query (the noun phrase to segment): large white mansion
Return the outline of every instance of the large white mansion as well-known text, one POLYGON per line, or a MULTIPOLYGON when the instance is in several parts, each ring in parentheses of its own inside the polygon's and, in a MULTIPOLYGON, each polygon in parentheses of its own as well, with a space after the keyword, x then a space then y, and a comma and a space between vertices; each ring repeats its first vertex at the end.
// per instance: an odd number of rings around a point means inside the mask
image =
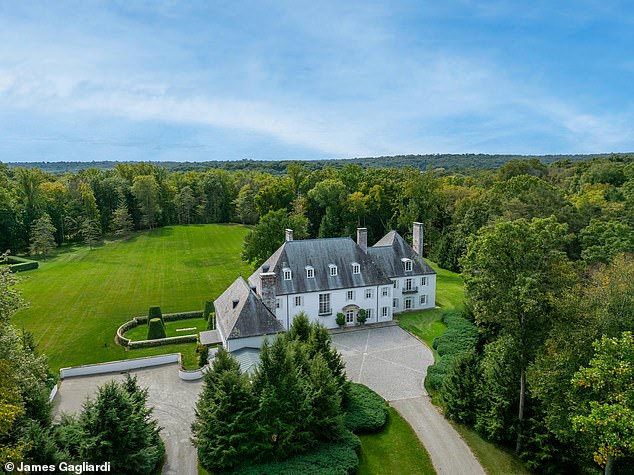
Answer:
POLYGON ((337 328, 336 313, 343 313, 347 325, 356 325, 359 310, 366 309, 367 323, 391 321, 394 313, 435 307, 436 273, 422 257, 423 245, 423 227, 421 223, 413 223, 413 242, 411 247, 396 231, 391 231, 371 247, 367 247, 367 228, 358 228, 356 242, 349 238, 293 240, 293 230, 287 229, 285 243, 245 281, 241 276, 214 302, 217 330, 224 346, 232 352, 241 348, 260 348, 263 337, 289 329, 298 313, 305 312, 312 321, 318 321, 328 328, 337 328))

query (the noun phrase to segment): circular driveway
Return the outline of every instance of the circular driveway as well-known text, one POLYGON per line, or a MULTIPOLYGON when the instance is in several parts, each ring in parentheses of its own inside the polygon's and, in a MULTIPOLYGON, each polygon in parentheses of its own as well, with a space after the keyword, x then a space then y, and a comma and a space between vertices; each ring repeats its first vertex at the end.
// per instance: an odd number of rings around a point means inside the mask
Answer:
POLYGON ((352 381, 364 384, 371 388, 387 400, 391 401, 414 398, 427 395, 423 382, 427 372, 427 367, 433 364, 433 355, 430 349, 404 330, 397 326, 389 326, 380 328, 364 329, 333 334, 332 339, 333 344, 341 353, 345 362, 348 376, 352 381))

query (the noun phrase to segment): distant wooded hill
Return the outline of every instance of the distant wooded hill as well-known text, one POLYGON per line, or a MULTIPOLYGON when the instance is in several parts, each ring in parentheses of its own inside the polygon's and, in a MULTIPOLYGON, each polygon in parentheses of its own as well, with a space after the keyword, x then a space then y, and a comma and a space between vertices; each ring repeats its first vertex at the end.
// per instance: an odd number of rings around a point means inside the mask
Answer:
MULTIPOLYGON (((430 168, 459 169, 477 168, 482 169, 494 169, 511 160, 518 159, 537 159, 546 164, 561 161, 580 161, 598 158, 608 158, 615 161, 628 162, 634 161, 634 153, 616 153, 612 154, 540 155, 500 155, 478 154, 447 154, 405 155, 342 159, 307 160, 300 163, 307 169, 313 171, 329 166, 333 168, 341 168, 349 164, 357 164, 365 168, 372 167, 387 167, 400 168, 409 166, 425 170, 430 168)), ((285 174, 288 166, 294 160, 271 161, 243 159, 234 161, 176 162, 171 161, 161 162, 150 162, 175 171, 202 171, 214 168, 235 171, 241 170, 260 171, 273 174, 285 174)), ((93 161, 89 162, 23 162, 7 163, 11 167, 39 168, 46 172, 53 174, 71 172, 77 172, 90 168, 105 170, 113 169, 118 163, 132 163, 130 162, 104 161, 93 161)))

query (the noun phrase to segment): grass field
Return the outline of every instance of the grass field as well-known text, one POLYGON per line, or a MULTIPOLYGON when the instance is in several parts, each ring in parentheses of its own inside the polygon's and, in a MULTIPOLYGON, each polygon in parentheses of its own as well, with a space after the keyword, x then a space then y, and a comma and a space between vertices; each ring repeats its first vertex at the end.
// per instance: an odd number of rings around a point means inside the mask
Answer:
POLYGON ((360 435, 361 443, 360 461, 358 475, 398 475, 402 474, 419 475, 435 474, 430 458, 410 426, 398 413, 395 409, 389 407, 388 421, 382 430, 373 434, 360 435))
POLYGON ((464 291, 462 278, 459 274, 440 268, 435 264, 430 262, 437 273, 436 305, 440 308, 430 309, 396 316, 400 326, 406 330, 414 334, 424 341, 432 349, 433 339, 441 335, 447 329, 442 320, 443 313, 449 310, 458 309, 462 308, 463 304, 464 291))
MULTIPOLYGON (((171 321, 165 322, 166 337, 172 337, 196 334, 207 329, 208 324, 207 320, 200 318, 194 318, 192 319, 188 319, 176 321, 171 321)), ((142 324, 127 331, 124 336, 134 341, 144 340, 147 338, 148 328, 148 324, 142 324)))
POLYGON ((52 370, 56 371, 61 367, 182 351, 186 362, 195 361, 195 344, 170 346, 126 351, 114 343, 114 335, 119 325, 134 316, 146 315, 150 306, 160 306, 164 313, 201 310, 206 300, 214 299, 240 274, 250 275, 250 268, 240 260, 240 249, 248 228, 237 225, 191 225, 167 227, 136 234, 125 240, 110 242, 92 250, 84 246, 62 248, 56 256, 40 262, 40 268, 19 274, 23 279, 22 288, 29 307, 18 312, 13 319, 14 323, 33 332, 39 351, 47 355, 52 370))

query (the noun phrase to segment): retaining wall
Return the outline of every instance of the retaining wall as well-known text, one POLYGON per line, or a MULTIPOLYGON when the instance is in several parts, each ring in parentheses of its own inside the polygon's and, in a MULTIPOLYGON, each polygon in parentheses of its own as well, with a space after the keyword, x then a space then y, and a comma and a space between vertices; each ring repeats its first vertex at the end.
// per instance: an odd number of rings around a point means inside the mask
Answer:
POLYGON ((172 363, 180 363, 180 353, 173 353, 171 354, 163 355, 139 358, 103 363, 65 368, 60 369, 60 375, 61 379, 69 377, 91 375, 118 372, 130 371, 128 370, 162 365, 172 363))

